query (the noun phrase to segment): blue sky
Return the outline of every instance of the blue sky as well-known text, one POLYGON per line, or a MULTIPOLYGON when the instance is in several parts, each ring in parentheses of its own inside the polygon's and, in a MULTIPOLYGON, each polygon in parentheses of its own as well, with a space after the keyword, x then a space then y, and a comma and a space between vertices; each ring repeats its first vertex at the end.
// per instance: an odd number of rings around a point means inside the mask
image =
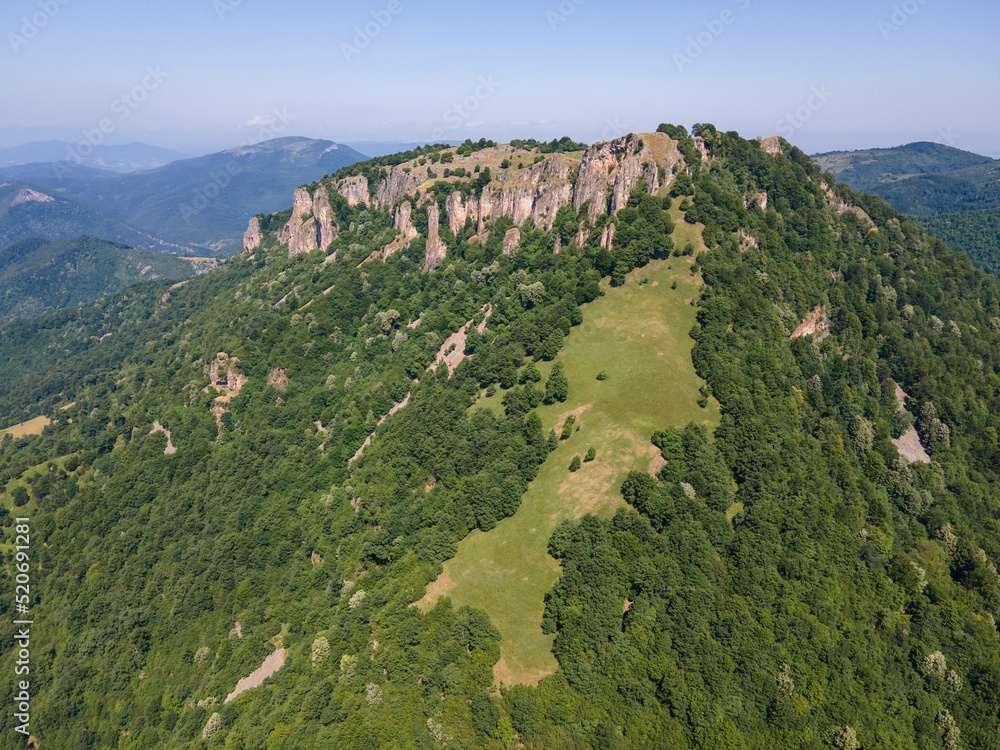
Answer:
POLYGON ((302 135, 342 141, 537 137, 542 140, 565 135, 590 142, 628 132, 655 129, 660 122, 710 122, 748 137, 781 134, 808 152, 895 145, 924 139, 1000 157, 1000 46, 994 41, 1000 18, 997 0, 849 0, 835 3, 810 0, 718 0, 703 3, 585 0, 510 0, 503 2, 380 0, 350 3, 256 0, 5 0, 0 13, 0 146, 52 137, 76 142, 97 131, 105 143, 140 141, 201 153, 273 135, 302 135))

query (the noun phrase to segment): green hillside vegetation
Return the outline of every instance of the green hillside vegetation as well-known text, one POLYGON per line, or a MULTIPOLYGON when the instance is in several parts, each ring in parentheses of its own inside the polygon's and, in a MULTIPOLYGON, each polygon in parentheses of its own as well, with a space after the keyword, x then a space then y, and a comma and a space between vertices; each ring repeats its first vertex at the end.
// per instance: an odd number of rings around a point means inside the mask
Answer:
MULTIPOLYGON (((89 237, 78 237, 52 242, 38 238, 26 239, 0 250, 0 324, 57 309, 95 301, 107 293, 138 282, 159 279, 182 279, 194 275, 196 267, 191 259, 157 253, 147 253, 89 237)), ((207 268, 203 262, 197 262, 198 267, 207 268)))
POLYGON ((1000 270, 1000 238, 997 231, 997 217, 1000 213, 1000 161, 939 144, 916 143, 896 148, 822 154, 815 157, 817 163, 856 190, 878 194, 901 212, 916 218, 930 231, 943 239, 953 248, 967 254, 979 268, 995 274, 1000 270))
POLYGON ((968 211, 959 213, 946 213, 920 220, 931 233, 945 241, 948 245, 967 254, 976 266, 996 276, 1000 276, 1000 207, 989 210, 968 211))
MULTIPOLYGON (((447 239, 448 255, 436 270, 425 274, 422 239, 383 262, 368 259, 394 236, 390 213, 335 202, 341 229, 333 262, 321 251, 290 257, 274 236, 281 218, 267 219, 262 247, 174 290, 166 280, 114 292, 95 304, 0 326, 0 428, 44 415, 53 421, 41 434, 0 441, 0 483, 8 533, 14 515, 32 518, 32 728, 42 748, 244 748, 255 750, 354 748, 906 748, 998 748, 1000 497, 1000 285, 877 197, 838 191, 873 220, 830 206, 820 167, 788 143, 776 157, 735 134, 698 124, 692 131, 664 125, 687 158, 667 195, 646 196, 641 184, 619 216, 613 250, 599 247, 600 229, 553 254, 556 234, 524 225, 517 255, 500 252, 509 221, 499 219, 482 245, 471 222, 447 239), (534 685, 526 672, 497 685, 517 623, 447 598, 428 608, 413 606, 479 540, 495 539, 537 511, 550 502, 548 554, 521 611, 539 612, 558 669, 534 685), (904 429, 895 395, 902 386, 932 464, 907 464, 891 442, 904 429), (443 340, 492 311, 454 371, 434 364, 443 340), (279 646, 286 662, 271 678, 226 704, 226 696, 279 646), (820 309, 829 317, 829 336, 791 337, 800 323, 820 309), (590 483, 594 507, 573 507, 569 496, 590 483), (677 382, 676 389, 638 386, 645 373, 677 382), (655 339, 669 366, 647 371, 655 339), (701 137, 710 159, 703 163, 692 135, 701 137), (595 461, 568 468, 595 446, 595 461), (768 193, 767 212, 750 197, 768 193)), ((0 700, 13 701, 13 650, 6 650, 0 700)), ((571 238, 583 217, 563 206, 556 226, 571 238)), ((0 636, 12 643, 14 611, 0 599, 0 636)), ((11 554, 4 551, 0 575, 13 591, 11 554)), ((10 711, 0 729, 14 737, 10 711)))
MULTIPOLYGON (((630 468, 648 470, 658 454, 650 439, 665 424, 682 427, 689 422, 711 423, 716 413, 698 407, 700 382, 692 368, 688 333, 696 318, 689 299, 696 295, 701 280, 691 275, 689 261, 657 260, 631 273, 622 287, 604 287, 602 297, 583 307, 585 321, 567 340, 566 345, 555 361, 564 365, 569 381, 568 400, 539 407, 543 432, 561 431, 568 415, 577 417, 569 439, 559 442, 528 489, 517 512, 488 533, 474 532, 460 543, 456 556, 445 564, 444 572, 429 588, 421 604, 429 608, 444 594, 456 605, 466 605, 485 610, 502 635, 496 677, 505 684, 535 682, 558 668, 552 653, 552 636, 542 632, 542 615, 545 596, 559 577, 559 567, 547 553, 548 539, 560 522, 590 513, 608 517, 623 504, 619 488, 630 468), (599 458, 571 478, 567 468, 574 454, 584 455, 588 447, 593 445, 599 458), (602 370, 608 374, 606 382, 595 379, 602 370)), ((548 381, 548 366, 538 368, 548 381)))
MULTIPOLYGON (((986 174, 986 170, 998 166, 995 159, 941 144, 928 142, 918 142, 894 148, 822 153, 812 157, 817 164, 851 185, 855 190, 877 193, 879 187, 923 176, 933 176, 966 170, 979 170, 981 174, 986 174)), ((901 207, 901 212, 910 213, 909 209, 901 207)))
POLYGON ((190 252, 190 248, 166 242, 131 226, 122 221, 77 200, 54 194, 43 193, 43 199, 24 201, 21 197, 29 187, 23 183, 10 182, 0 185, 0 247, 6 247, 25 239, 42 237, 50 240, 67 239, 83 235, 100 238, 108 242, 127 245, 141 251, 165 253, 190 252))

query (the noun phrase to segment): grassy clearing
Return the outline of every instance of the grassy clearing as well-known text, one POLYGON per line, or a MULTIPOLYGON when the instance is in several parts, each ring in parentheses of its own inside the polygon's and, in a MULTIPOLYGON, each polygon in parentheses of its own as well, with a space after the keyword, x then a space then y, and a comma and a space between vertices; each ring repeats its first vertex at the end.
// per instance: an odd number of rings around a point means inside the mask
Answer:
MULTIPOLYGON (((544 598, 560 575, 560 566, 547 553, 548 539, 559 522, 592 513, 606 518, 624 504, 619 492, 620 482, 630 469, 656 471, 662 461, 649 438, 664 426, 718 422, 718 409, 712 402, 706 410, 696 406, 702 382, 694 372, 690 354, 693 344, 687 333, 695 322, 695 308, 687 302, 696 296, 700 278, 690 275, 690 258, 676 258, 654 262, 630 274, 624 287, 611 289, 604 285, 605 295, 584 308, 585 322, 571 333, 560 356, 571 384, 568 402, 538 409, 546 431, 555 428, 558 434, 568 414, 577 416, 573 434, 552 453, 529 488, 517 513, 488 533, 474 532, 460 543, 457 557, 445 563, 443 575, 430 584, 420 606, 427 609, 442 595, 450 596, 455 606, 468 605, 484 609, 502 634, 501 657, 494 674, 499 682, 533 684, 558 668, 551 651, 553 638, 540 632, 544 598), (575 454, 583 458, 591 446, 597 450, 597 459, 571 474, 568 467, 575 454), (595 379, 602 370, 609 376, 603 382, 595 379)), ((499 409, 500 394, 483 400, 476 406, 499 409)), ((691 240, 700 239, 692 226, 691 240)), ((539 368, 546 377, 550 368, 539 368)))

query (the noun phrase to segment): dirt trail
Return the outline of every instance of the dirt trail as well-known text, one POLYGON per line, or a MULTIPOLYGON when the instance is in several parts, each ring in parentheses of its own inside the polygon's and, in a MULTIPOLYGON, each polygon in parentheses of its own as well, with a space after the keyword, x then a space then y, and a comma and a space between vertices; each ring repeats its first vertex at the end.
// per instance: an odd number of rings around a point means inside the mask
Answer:
MULTIPOLYGON (((380 419, 376 428, 384 423, 388 418, 407 406, 410 400, 411 394, 407 393, 403 400, 392 407, 389 412, 380 419)), ((361 457, 365 450, 370 444, 375 434, 374 430, 366 439, 362 445, 350 460, 349 465, 361 457)))

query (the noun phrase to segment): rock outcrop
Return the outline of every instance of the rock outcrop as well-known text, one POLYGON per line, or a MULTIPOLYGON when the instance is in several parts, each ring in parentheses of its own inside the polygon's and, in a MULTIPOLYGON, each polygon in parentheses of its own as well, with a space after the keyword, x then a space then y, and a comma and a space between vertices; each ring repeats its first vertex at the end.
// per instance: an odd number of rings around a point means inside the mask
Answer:
POLYGON ((289 257, 315 249, 318 245, 315 223, 311 215, 313 203, 311 195, 305 188, 299 187, 294 193, 292 215, 287 223, 277 234, 278 241, 283 244, 287 243, 289 248, 289 257))
POLYGON ((502 252, 504 256, 513 256, 518 250, 521 237, 520 229, 516 228, 508 230, 504 238, 502 252))
POLYGON ((431 202, 428 208, 428 236, 426 245, 424 270, 429 271, 436 267, 438 263, 446 257, 447 251, 447 246, 441 238, 439 233, 440 217, 440 211, 436 202, 431 202))
POLYGON ((313 216, 317 226, 319 248, 325 251, 337 237, 339 233, 335 223, 335 218, 325 186, 321 185, 316 192, 313 202, 313 216))
POLYGON ((757 205, 762 211, 766 212, 769 204, 769 197, 766 191, 755 193, 750 193, 745 196, 744 201, 745 208, 750 209, 752 205, 757 205))
POLYGON ((465 226, 467 220, 471 217, 474 224, 478 225, 479 220, 478 213, 478 201, 471 201, 468 206, 464 201, 461 193, 455 192, 448 196, 445 208, 450 228, 453 234, 458 234, 461 229, 465 226))
POLYGON ((775 156, 783 153, 783 148, 781 142, 781 138, 778 136, 773 136, 765 138, 759 140, 762 149, 767 153, 775 156))
POLYGON ((848 212, 857 216, 862 222, 867 224, 869 231, 878 232, 878 228, 874 223, 869 215, 861 208, 855 205, 845 202, 826 182, 822 182, 821 186, 828 197, 831 206, 841 215, 848 212))
POLYGON ((289 257, 321 248, 325 250, 337 236, 333 213, 325 187, 320 186, 313 197, 304 186, 295 190, 292 215, 287 223, 277 234, 277 240, 283 244, 287 242, 289 249, 289 257))
POLYGON ((376 193, 375 207, 383 210, 387 210, 394 205, 406 195, 413 195, 427 180, 428 170, 421 168, 414 168, 407 173, 408 166, 400 165, 390 169, 386 175, 379 182, 376 193))
POLYGON ((386 260, 400 250, 405 248, 419 235, 412 221, 412 204, 408 201, 403 201, 396 209, 393 222, 393 228, 399 230, 402 235, 382 250, 382 259, 386 260))
POLYGON ((361 204, 367 205, 370 201, 369 183, 367 177, 361 175, 344 179, 338 185, 337 190, 347 201, 349 206, 355 206, 361 204))
POLYGON ((255 216, 250 219, 247 230, 244 235, 243 244, 244 252, 250 253, 260 247, 263 238, 259 218, 255 216))
POLYGON ((9 207, 13 207, 32 202, 54 202, 54 198, 48 195, 39 192, 29 188, 23 188, 18 194, 11 203, 9 207))
MULTIPOLYGON (((401 235, 380 252, 383 260, 409 245, 419 234, 413 223, 414 206, 428 206, 428 232, 424 266, 428 271, 446 257, 447 247, 439 233, 440 224, 445 221, 453 234, 459 234, 470 222, 479 240, 484 242, 493 223, 504 216, 519 228, 527 222, 537 228, 551 231, 560 208, 571 205, 578 213, 586 207, 586 218, 579 230, 561 238, 558 246, 567 243, 583 244, 598 216, 619 213, 641 181, 652 194, 670 185, 683 159, 675 141, 662 132, 628 135, 590 147, 581 158, 559 153, 540 157, 536 152, 500 145, 466 156, 451 154, 448 166, 420 164, 420 159, 383 169, 377 185, 372 186, 364 175, 349 177, 336 183, 335 189, 351 206, 368 205, 387 212, 395 207, 393 226, 401 235), (448 195, 442 212, 426 191, 432 168, 444 173, 441 180, 466 183, 463 188, 448 195), (490 169, 491 181, 477 186, 478 195, 469 190, 468 180, 475 180, 482 170, 490 169), (520 158, 537 161, 521 167, 520 158), (516 160, 518 168, 509 167, 516 160)), ((291 219, 278 235, 279 241, 288 243, 290 255, 328 246, 337 237, 335 219, 325 186, 312 197, 304 187, 296 190, 291 219)), ((512 229, 504 238, 504 254, 517 252, 521 232, 512 229)), ((601 236, 601 247, 613 247, 615 226, 609 223, 601 236)), ((258 231, 247 230, 245 249, 257 241, 258 231)), ((766 208, 767 195, 747 197, 766 208)))
POLYGON ((614 215, 624 207, 640 179, 645 180, 649 191, 653 193, 673 182, 673 167, 683 161, 674 141, 661 132, 648 134, 624 136, 607 142, 594 145, 584 154, 574 192, 573 206, 578 212, 587 204, 590 221, 609 210, 614 215), (662 185, 660 178, 661 167, 665 176, 662 185))
POLYGON ((604 227, 600 246, 610 251, 612 250, 615 233, 616 233, 617 225, 610 223, 604 227))

